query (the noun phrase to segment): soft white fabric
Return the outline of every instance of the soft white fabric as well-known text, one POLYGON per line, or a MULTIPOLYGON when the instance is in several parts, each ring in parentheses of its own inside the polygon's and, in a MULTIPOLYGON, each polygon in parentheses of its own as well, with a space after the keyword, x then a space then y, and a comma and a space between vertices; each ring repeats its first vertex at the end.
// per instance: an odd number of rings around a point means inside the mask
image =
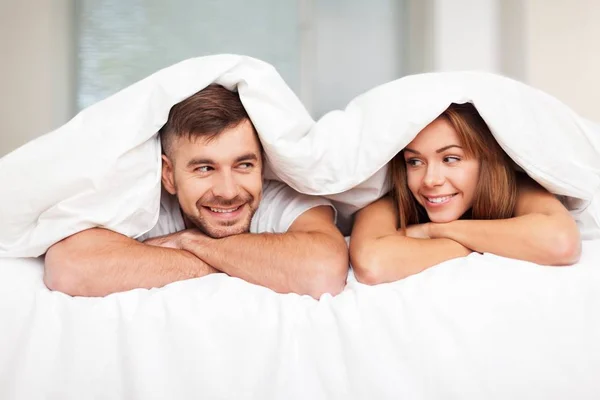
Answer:
MULTIPOLYGON (((156 133, 167 120, 168 112, 172 106, 214 82, 231 89, 237 88, 244 104, 258 130, 287 132, 290 138, 303 136, 314 124, 304 107, 271 65, 252 58, 234 55, 217 55, 187 60, 160 71, 104 100, 84 110, 62 127, 31 142, 0 159, 0 181, 3 185, 0 200, 0 257, 25 257, 42 255, 53 242, 90 227, 101 226, 132 237, 138 236, 150 230, 157 223, 160 201, 160 144, 156 133)), ((273 152, 268 144, 265 149, 269 155, 273 152)))
POLYGON ((160 205, 159 213, 157 222, 151 230, 136 238, 137 240, 142 242, 150 238, 153 238, 181 231, 185 229, 185 224, 177 198, 171 195, 163 189, 161 192, 160 205))
POLYGON ((102 298, 73 298, 46 290, 42 282, 42 261, 37 259, 0 259, 0 399, 23 399, 221 399, 327 399, 433 399, 479 400, 490 399, 598 400, 600 390, 600 241, 585 241, 580 263, 572 267, 544 267, 487 254, 452 260, 401 281, 370 288, 351 279, 343 293, 333 298, 326 294, 319 302, 306 296, 279 295, 267 289, 221 274, 175 283, 161 289, 147 290, 141 289, 102 298))
POLYGON ((503 148, 527 173, 552 192, 570 198, 569 207, 577 218, 588 222, 584 232, 600 232, 600 130, 551 96, 513 80, 487 73, 459 72, 413 75, 378 87, 354 99, 344 111, 332 111, 315 123, 297 98, 271 66, 253 58, 231 55, 218 55, 187 60, 163 70, 84 110, 63 127, 31 142, 0 160, 0 180, 3 192, 0 198, 0 257, 21 257, 42 255, 50 245, 71 234, 96 225, 134 237, 150 230, 158 219, 160 192, 160 149, 156 133, 166 120, 170 107, 213 82, 237 90, 261 138, 272 171, 267 177, 280 179, 302 193, 328 195, 334 202, 344 223, 353 212, 386 193, 386 163, 452 102, 473 102, 503 148))
MULTIPOLYGON (((331 201, 318 196, 309 196, 297 192, 285 184, 277 181, 268 180, 263 183, 262 197, 258 208, 251 221, 250 233, 284 233, 300 215, 317 206, 328 206, 333 208, 331 201)), ((185 229, 185 225, 179 204, 176 197, 163 190, 161 200, 158 222, 150 231, 138 238, 140 242, 148 239, 178 232, 185 229)))
POLYGON ((298 143, 284 143, 287 138, 285 132, 263 131, 261 138, 264 142, 277 143, 288 158, 283 161, 291 174, 280 174, 281 178, 300 191, 316 194, 330 194, 341 215, 348 215, 383 195, 388 189, 386 163, 452 103, 473 103, 502 147, 513 160, 534 179, 554 194, 567 196, 567 206, 579 220, 586 237, 600 237, 600 127, 578 116, 568 107, 549 95, 519 82, 494 74, 478 72, 447 72, 408 76, 373 89, 351 101, 344 111, 333 111, 323 116, 298 143))
POLYGON ((252 220, 251 225, 251 232, 260 233, 281 233, 286 232, 295 220, 308 210, 318 206, 329 206, 333 208, 334 212, 334 223, 337 218, 337 212, 330 201, 324 198, 317 196, 310 196, 299 193, 285 184, 274 181, 268 181, 263 190, 263 197, 255 215, 252 220))

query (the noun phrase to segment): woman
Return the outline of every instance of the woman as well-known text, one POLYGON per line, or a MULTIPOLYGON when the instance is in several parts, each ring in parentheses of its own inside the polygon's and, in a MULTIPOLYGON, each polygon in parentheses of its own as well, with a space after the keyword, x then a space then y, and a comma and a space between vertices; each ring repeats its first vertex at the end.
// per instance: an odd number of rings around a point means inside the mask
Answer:
POLYGON ((465 256, 472 252, 486 252, 545 265, 569 265, 577 262, 580 256, 581 242, 576 223, 559 200, 524 174, 516 173, 512 162, 493 137, 489 129, 472 104, 452 104, 446 111, 424 129, 390 162, 391 196, 385 197, 361 210, 356 217, 350 244, 350 255, 356 278, 363 283, 374 284, 398 280, 450 259, 465 256))

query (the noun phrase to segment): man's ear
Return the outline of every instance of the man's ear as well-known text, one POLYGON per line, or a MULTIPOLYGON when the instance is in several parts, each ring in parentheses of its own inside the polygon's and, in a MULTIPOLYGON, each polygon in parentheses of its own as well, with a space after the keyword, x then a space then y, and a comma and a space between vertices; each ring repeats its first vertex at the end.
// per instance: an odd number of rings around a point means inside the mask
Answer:
POLYGON ((265 179, 266 165, 266 154, 264 150, 261 145, 260 157, 261 159, 260 166, 261 164, 261 176, 264 180, 265 179))
POLYGON ((165 155, 163 153, 162 158, 162 175, 161 173, 163 187, 172 195, 176 195, 176 186, 174 176, 174 166, 170 159, 165 155))

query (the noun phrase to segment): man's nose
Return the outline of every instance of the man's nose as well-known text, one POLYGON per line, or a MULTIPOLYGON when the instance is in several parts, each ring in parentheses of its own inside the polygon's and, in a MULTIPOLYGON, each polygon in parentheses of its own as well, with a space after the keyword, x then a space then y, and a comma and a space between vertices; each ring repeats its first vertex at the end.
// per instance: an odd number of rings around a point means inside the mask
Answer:
POLYGON ((231 199, 235 198, 238 194, 238 186, 234 178, 230 172, 224 172, 216 179, 212 189, 213 194, 217 197, 220 197, 226 199, 231 199))

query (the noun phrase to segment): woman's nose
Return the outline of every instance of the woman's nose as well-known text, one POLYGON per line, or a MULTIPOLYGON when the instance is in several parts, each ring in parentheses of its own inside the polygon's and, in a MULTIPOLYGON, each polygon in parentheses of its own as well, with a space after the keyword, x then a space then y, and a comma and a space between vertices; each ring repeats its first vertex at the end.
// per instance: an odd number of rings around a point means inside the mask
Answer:
POLYGON ((428 187, 433 187, 442 185, 444 183, 445 179, 442 172, 439 167, 432 165, 428 166, 426 174, 423 181, 424 185, 428 187))

